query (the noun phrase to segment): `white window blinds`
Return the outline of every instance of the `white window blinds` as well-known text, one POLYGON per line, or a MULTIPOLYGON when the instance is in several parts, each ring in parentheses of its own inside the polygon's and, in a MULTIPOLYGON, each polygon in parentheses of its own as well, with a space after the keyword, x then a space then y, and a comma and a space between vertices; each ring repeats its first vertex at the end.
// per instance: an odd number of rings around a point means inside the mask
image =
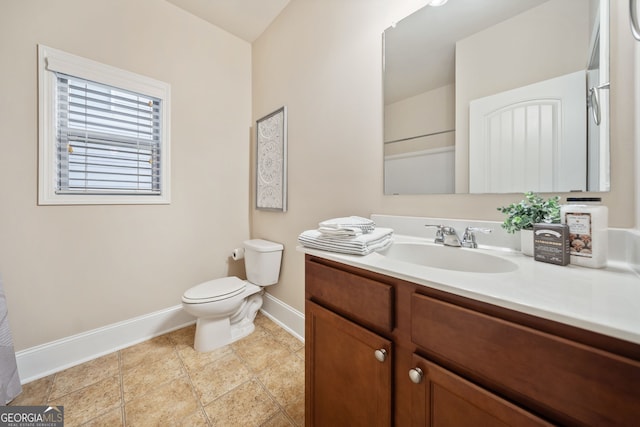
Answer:
POLYGON ((56 72, 57 83, 56 104, 56 131, 57 181, 55 190, 57 194, 88 194, 151 195, 161 194, 161 158, 162 154, 161 127, 161 99, 56 72))

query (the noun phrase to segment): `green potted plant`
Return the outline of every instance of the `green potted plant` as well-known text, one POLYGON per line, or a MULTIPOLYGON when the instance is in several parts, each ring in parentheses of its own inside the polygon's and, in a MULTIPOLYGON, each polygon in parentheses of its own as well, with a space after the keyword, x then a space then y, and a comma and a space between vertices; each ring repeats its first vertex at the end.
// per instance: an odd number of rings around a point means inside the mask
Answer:
POLYGON ((555 196, 546 200, 533 192, 524 193, 525 198, 518 203, 513 203, 509 205, 497 208, 501 212, 507 215, 501 227, 509 233, 521 232, 521 246, 522 252, 528 255, 533 255, 533 224, 538 223, 560 223, 560 211, 559 196, 555 196))

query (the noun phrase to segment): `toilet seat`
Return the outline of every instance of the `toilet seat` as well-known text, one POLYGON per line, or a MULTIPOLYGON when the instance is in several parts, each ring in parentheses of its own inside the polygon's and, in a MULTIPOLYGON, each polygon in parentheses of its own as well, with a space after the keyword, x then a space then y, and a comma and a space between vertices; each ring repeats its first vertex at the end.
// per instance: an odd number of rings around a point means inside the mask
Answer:
POLYGON ((182 297, 182 301, 189 304, 197 304, 206 303, 228 299, 243 293, 246 287, 246 282, 234 276, 206 281, 187 290, 182 297))

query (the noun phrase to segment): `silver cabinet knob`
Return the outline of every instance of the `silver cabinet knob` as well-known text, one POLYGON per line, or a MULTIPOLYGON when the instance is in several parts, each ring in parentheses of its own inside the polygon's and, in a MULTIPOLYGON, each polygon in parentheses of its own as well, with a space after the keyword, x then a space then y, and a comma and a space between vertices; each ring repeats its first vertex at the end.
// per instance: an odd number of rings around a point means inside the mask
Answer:
POLYGON ((409 372, 409 376, 412 382, 416 384, 418 384, 422 382, 423 376, 423 372, 420 368, 416 367, 417 368, 410 369, 409 372))
POLYGON ((374 353, 376 359, 380 362, 384 362, 386 359, 387 355, 387 351, 384 349, 376 349, 374 353))

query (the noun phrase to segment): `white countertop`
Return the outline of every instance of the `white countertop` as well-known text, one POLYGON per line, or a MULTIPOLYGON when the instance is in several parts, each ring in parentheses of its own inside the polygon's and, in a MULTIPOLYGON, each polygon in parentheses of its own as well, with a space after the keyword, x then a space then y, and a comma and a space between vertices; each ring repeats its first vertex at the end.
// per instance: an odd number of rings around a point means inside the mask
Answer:
MULTIPOLYGON (((517 251, 493 249, 442 248, 451 251, 475 251, 484 252, 510 260, 519 266, 515 271, 503 273, 477 273, 454 271, 418 265, 388 258, 377 252, 364 256, 350 255, 317 250, 299 246, 298 250, 308 254, 354 266, 462 296, 607 335, 640 344, 640 278, 625 262, 609 261, 608 267, 603 269, 592 269, 573 265, 561 266, 539 262, 517 251)), ((395 234, 393 242, 411 242, 433 244, 428 239, 395 234)))

